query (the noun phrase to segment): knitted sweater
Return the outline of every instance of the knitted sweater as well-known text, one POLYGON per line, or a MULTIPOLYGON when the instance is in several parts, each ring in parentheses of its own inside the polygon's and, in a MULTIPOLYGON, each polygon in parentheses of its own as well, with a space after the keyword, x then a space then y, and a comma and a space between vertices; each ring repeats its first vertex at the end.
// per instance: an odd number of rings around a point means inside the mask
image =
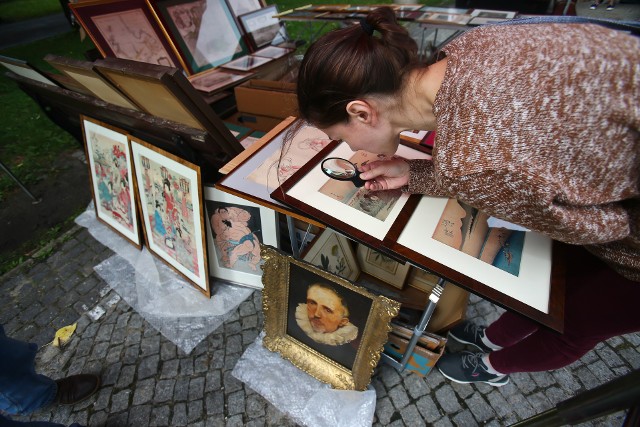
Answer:
POLYGON ((434 111, 437 121, 437 132, 432 161, 411 161, 409 192, 457 198, 491 215, 520 225, 566 243, 583 245, 629 279, 640 281, 640 39, 592 24, 530 24, 524 25, 480 27, 465 33, 443 48, 448 58, 447 70, 435 100, 434 111))

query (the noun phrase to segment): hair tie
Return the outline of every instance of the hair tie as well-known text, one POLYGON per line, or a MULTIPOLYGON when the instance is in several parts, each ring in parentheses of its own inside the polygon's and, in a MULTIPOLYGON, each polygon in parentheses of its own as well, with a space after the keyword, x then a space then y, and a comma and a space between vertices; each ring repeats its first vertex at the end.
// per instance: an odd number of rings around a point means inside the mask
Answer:
POLYGON ((371 24, 366 21, 366 18, 361 18, 360 21, 360 25, 362 29, 367 35, 372 36, 374 32, 374 28, 371 24))

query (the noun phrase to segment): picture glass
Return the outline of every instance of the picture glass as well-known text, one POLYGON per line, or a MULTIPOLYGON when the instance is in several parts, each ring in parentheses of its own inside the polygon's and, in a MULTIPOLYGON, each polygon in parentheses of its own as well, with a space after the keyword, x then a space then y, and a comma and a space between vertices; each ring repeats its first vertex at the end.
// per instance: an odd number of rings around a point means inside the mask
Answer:
POLYGON ((274 5, 238 17, 246 33, 251 37, 254 47, 259 48, 266 46, 273 43, 276 44, 284 41, 284 36, 282 32, 284 30, 278 18, 273 16, 277 13, 277 7, 274 5))
POLYGON ((207 271, 205 259, 202 208, 199 191, 200 180, 198 167, 179 160, 171 155, 142 141, 132 138, 132 147, 138 191, 146 235, 149 248, 203 290, 208 291, 207 271))
POLYGON ((104 126, 98 122, 83 117, 82 123, 91 177, 92 188, 97 217, 131 241, 137 246, 141 245, 136 212, 135 193, 133 186, 133 170, 130 156, 129 141, 126 134, 104 126))
POLYGON ((249 55, 237 59, 233 61, 223 64, 222 67, 230 69, 238 70, 243 71, 248 71, 270 62, 272 58, 259 57, 257 56, 249 55))
POLYGON ((9 70, 16 74, 39 82, 45 84, 52 86, 59 86, 44 75, 31 67, 25 62, 21 64, 16 61, 9 62, 4 60, 3 56, 0 56, 0 63, 9 70))

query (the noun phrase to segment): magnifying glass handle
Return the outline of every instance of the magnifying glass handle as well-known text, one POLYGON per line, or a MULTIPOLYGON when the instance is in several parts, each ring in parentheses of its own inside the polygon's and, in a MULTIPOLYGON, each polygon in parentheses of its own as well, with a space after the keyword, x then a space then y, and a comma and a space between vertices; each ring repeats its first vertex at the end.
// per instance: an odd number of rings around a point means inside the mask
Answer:
POLYGON ((359 188, 364 186, 366 181, 360 178, 360 172, 356 170, 356 174, 351 180, 354 185, 359 188))

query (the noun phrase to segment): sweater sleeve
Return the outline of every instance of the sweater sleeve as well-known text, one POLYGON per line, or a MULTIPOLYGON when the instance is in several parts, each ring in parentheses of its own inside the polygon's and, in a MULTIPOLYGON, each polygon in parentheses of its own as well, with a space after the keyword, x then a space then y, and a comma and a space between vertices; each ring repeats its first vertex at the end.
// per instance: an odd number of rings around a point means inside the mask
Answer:
POLYGON ((436 181, 433 162, 431 160, 421 159, 413 159, 408 161, 410 169, 409 183, 401 189, 404 192, 415 194, 423 194, 438 197, 444 197, 448 196, 448 193, 439 187, 436 181))
POLYGON ((447 183, 446 187, 450 188, 455 197, 493 216, 525 227, 566 243, 583 245, 606 243, 623 239, 630 234, 630 219, 627 211, 620 204, 594 205, 574 205, 563 203, 561 189, 540 177, 520 171, 489 170, 475 174, 466 175, 447 183))

